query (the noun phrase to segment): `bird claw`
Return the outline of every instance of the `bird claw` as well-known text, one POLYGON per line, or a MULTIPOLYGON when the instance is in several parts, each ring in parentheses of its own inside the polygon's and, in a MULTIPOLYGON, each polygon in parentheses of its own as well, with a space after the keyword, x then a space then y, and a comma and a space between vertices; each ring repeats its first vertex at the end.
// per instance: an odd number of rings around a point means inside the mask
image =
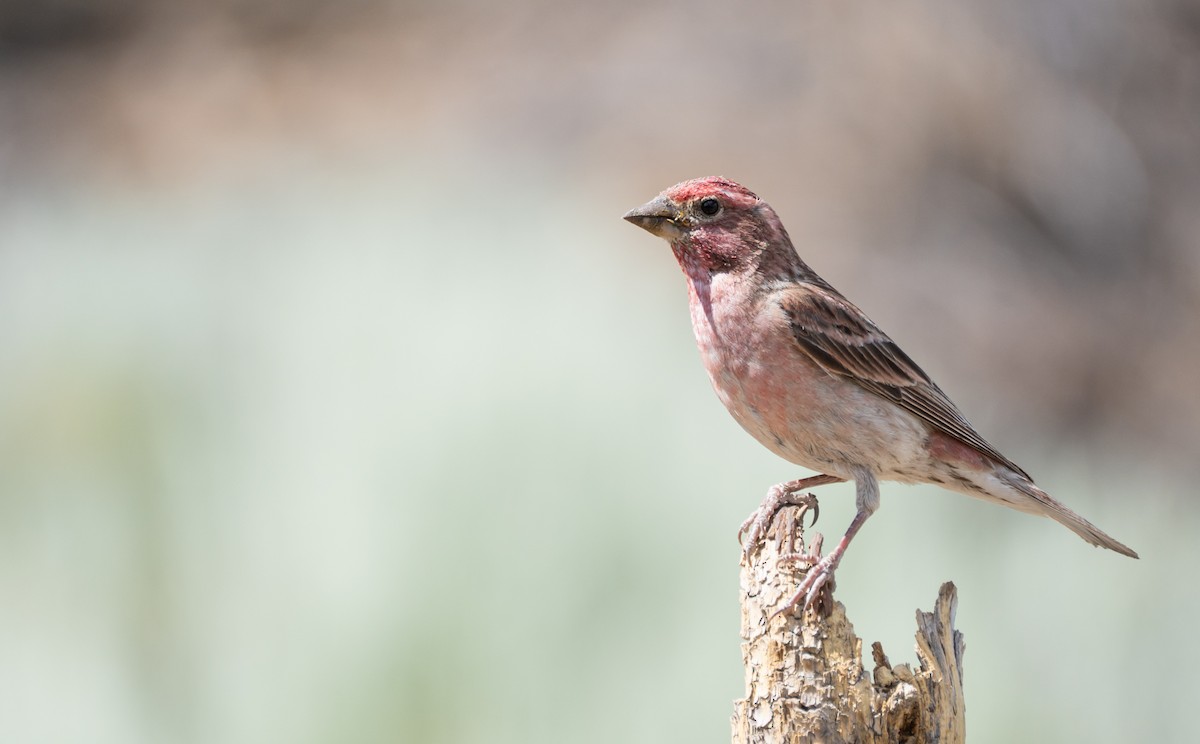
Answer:
POLYGON ((810 510, 814 513, 810 526, 815 524, 819 515, 819 505, 814 494, 785 490, 785 484, 772 486, 762 504, 743 522, 738 531, 738 538, 742 540, 743 552, 748 560, 752 551, 766 536, 780 510, 788 506, 800 507, 799 520, 803 526, 803 514, 810 510))
MULTIPOLYGON (((831 598, 834 585, 834 573, 838 561, 836 556, 832 554, 817 562, 809 570, 794 594, 771 614, 770 620, 799 606, 804 611, 811 609, 818 609, 824 606, 828 607, 830 603, 826 598, 831 598)), ((812 556, 801 556, 807 558, 812 556)))
POLYGON ((781 552, 776 562, 777 567, 787 566, 791 567, 800 566, 806 570, 810 569, 820 561, 824 538, 821 533, 813 533, 806 553, 794 550, 795 541, 794 535, 788 536, 792 538, 787 544, 791 548, 789 552, 781 552))
POLYGON ((804 489, 842 481, 840 477, 823 474, 772 486, 762 503, 740 527, 738 534, 743 540, 742 546, 746 565, 750 567, 752 551, 768 537, 779 511, 786 507, 798 508, 798 514, 783 521, 774 528, 778 543, 776 568, 788 564, 807 566, 807 572, 795 594, 769 617, 771 618, 798 605, 802 600, 805 609, 824 610, 826 614, 832 607, 833 572, 852 537, 862 525, 869 513, 861 510, 836 548, 824 559, 820 558, 823 539, 819 533, 813 533, 808 550, 804 552, 803 539, 804 514, 811 509, 813 513, 812 525, 816 524, 819 513, 819 505, 815 496, 804 489))

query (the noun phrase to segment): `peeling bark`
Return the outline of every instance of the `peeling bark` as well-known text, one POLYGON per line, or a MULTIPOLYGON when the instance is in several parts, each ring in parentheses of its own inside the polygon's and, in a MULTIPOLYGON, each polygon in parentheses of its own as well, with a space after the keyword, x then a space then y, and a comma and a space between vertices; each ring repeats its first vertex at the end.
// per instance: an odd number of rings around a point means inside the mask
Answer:
POLYGON ((793 554, 793 545, 803 545, 795 508, 782 509, 770 536, 743 563, 741 572, 743 657, 746 687, 745 698, 736 701, 732 720, 734 744, 854 743, 859 744, 959 744, 965 741, 965 709, 962 691, 963 635, 953 628, 957 597, 953 583, 942 584, 933 612, 916 611, 918 669, 906 664, 892 666, 879 643, 872 644, 873 672, 869 674, 863 665, 862 640, 856 637, 842 604, 825 595, 814 612, 791 611, 770 617, 792 595, 805 573, 778 562, 781 555, 793 554))

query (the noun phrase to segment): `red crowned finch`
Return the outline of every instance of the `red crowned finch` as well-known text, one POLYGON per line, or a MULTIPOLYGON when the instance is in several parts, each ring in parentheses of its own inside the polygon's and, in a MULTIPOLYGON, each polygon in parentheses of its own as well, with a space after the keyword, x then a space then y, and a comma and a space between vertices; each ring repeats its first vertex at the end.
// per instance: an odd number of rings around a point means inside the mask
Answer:
POLYGON ((745 187, 718 176, 679 183, 623 218, 668 242, 686 277, 694 332, 702 359, 717 394, 737 422, 774 454, 822 474, 776 485, 743 526, 746 556, 764 536, 779 507, 807 501, 801 489, 848 480, 855 481, 857 514, 834 550, 810 568, 788 607, 811 604, 835 570, 854 536, 879 505, 879 480, 934 484, 1024 512, 1051 517, 1090 543, 1136 558, 1137 554, 1038 488, 1026 472, 983 439, 932 379, 871 320, 800 259, 774 210, 745 187))

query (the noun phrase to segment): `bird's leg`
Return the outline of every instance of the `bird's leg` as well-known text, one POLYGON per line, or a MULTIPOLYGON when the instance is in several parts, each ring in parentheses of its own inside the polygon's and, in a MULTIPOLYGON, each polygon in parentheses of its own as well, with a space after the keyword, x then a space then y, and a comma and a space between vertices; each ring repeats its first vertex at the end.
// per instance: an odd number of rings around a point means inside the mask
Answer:
POLYGON ((855 472, 857 513, 844 535, 831 553, 810 568, 794 595, 773 613, 772 617, 795 607, 803 602, 804 610, 812 607, 822 588, 833 578, 833 574, 851 541, 866 521, 879 507, 879 490, 875 475, 864 469, 855 472))
POLYGON ((738 532, 739 539, 744 535, 743 550, 748 561, 751 552, 765 536, 778 511, 785 506, 793 505, 813 509, 814 513, 813 524, 820 512, 815 499, 811 494, 798 493, 804 489, 844 481, 844 478, 822 474, 778 484, 770 488, 762 503, 741 526, 738 532))

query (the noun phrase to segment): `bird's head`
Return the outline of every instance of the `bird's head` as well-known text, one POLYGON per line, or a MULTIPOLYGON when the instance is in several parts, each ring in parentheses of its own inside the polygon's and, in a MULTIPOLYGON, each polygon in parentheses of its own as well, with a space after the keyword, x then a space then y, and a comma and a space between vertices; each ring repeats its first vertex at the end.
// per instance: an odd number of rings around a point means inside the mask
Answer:
POLYGON ((668 241, 681 265, 690 274, 697 270, 708 274, 757 267, 763 256, 773 246, 783 246, 794 256, 787 234, 772 208, 744 186, 721 177, 706 177, 680 183, 667 189, 654 199, 624 215, 624 219, 668 241))

